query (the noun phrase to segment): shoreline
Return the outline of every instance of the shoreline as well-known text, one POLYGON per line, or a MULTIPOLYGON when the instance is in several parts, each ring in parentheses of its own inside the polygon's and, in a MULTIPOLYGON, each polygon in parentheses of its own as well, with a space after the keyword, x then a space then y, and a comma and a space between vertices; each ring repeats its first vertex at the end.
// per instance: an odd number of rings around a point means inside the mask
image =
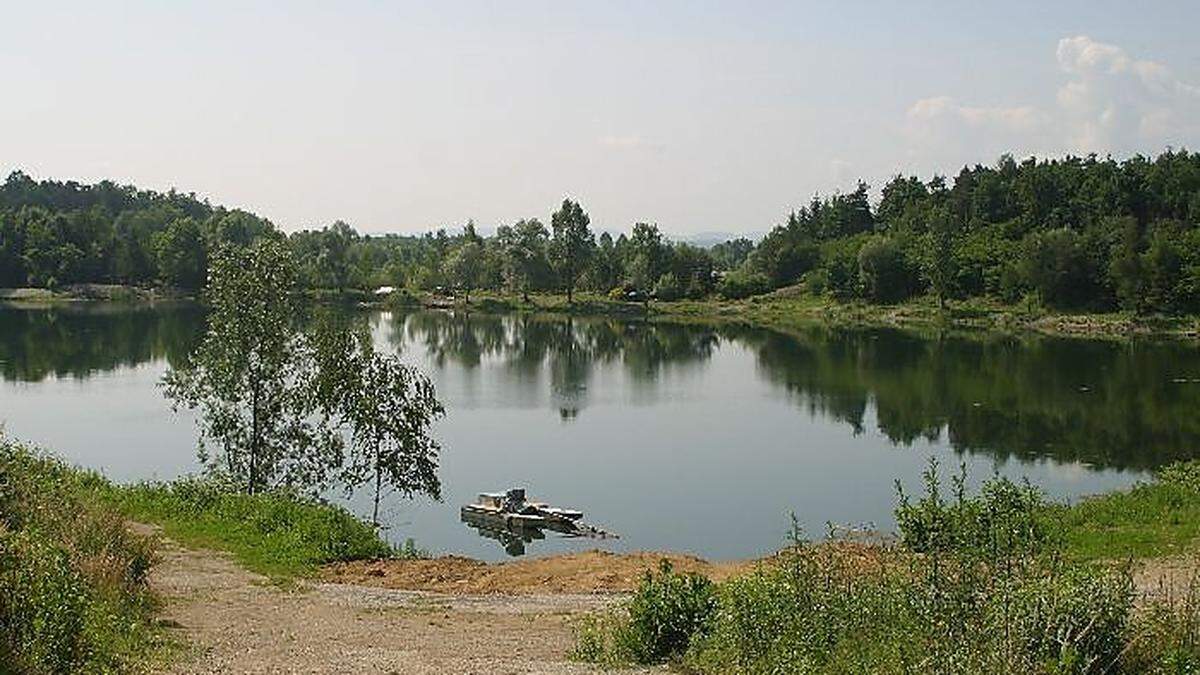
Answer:
POLYGON ((371 308, 463 310, 487 313, 550 313, 584 317, 734 323, 786 332, 816 326, 835 328, 879 328, 1043 336, 1088 339, 1128 339, 1187 340, 1200 339, 1200 316, 1136 316, 1126 313, 1064 313, 1030 309, 989 301, 952 301, 942 310, 926 297, 895 305, 873 305, 856 301, 848 303, 785 289, 742 300, 707 299, 651 302, 648 307, 638 303, 613 300, 590 294, 580 294, 570 306, 561 295, 533 295, 528 303, 515 296, 482 293, 467 302, 429 296, 398 302, 379 300, 360 303, 371 308))
MULTIPOLYGON (((476 311, 483 313, 544 313, 596 318, 641 319, 656 321, 736 323, 786 332, 816 326, 835 328, 892 328, 938 332, 947 331, 1092 339, 1200 340, 1200 316, 1136 316, 1126 312, 1060 312, 978 299, 949 302, 941 309, 928 296, 898 304, 877 306, 859 301, 844 302, 790 288, 741 300, 710 298, 696 300, 652 301, 648 305, 612 299, 592 293, 579 293, 570 305, 562 294, 532 294, 528 303, 518 296, 485 292, 478 293, 468 302, 453 297, 403 293, 381 298, 364 291, 304 291, 306 298, 314 304, 350 304, 370 309, 476 311)), ((18 307, 35 307, 95 303, 128 303, 133 304, 199 300, 175 288, 149 289, 119 285, 83 284, 59 290, 32 288, 0 288, 0 303, 18 307)))

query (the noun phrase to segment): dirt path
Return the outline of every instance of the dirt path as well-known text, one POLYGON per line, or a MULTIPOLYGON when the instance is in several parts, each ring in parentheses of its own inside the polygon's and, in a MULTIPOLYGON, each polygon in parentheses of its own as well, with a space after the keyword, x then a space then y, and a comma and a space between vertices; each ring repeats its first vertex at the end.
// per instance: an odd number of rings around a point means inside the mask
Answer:
POLYGON ((167 600, 163 619, 190 645, 171 673, 484 673, 491 675, 514 673, 591 673, 595 670, 566 660, 573 641, 572 624, 578 614, 605 606, 614 596, 568 594, 507 596, 449 595, 329 583, 308 584, 298 589, 282 589, 243 569, 226 556, 213 551, 184 549, 165 539, 161 545, 162 559, 151 574, 151 585, 167 600))

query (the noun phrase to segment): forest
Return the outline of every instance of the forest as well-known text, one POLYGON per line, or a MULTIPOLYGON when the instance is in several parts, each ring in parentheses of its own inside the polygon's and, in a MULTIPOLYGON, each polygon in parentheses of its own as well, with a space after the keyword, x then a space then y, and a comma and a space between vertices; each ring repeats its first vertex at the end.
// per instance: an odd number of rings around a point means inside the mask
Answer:
MULTIPOLYGON (((18 170, 0 188, 0 287, 61 287, 81 282, 199 289, 204 284, 210 253, 224 245, 243 246, 261 236, 286 241, 303 287, 337 292, 386 286, 465 295, 480 289, 516 294, 598 292, 620 299, 743 298, 798 284, 812 295, 887 304, 925 295, 938 301, 985 298, 1073 311, 1183 314, 1200 312, 1200 153, 1169 150, 1153 158, 1136 156, 1121 161, 1097 156, 1015 160, 1006 154, 991 166, 964 167, 954 178, 895 175, 873 200, 870 186, 861 182, 853 192, 814 197, 791 212, 759 242, 740 238, 705 248, 669 240, 656 224, 638 223, 619 235, 593 225, 581 204, 566 199, 545 223, 535 217, 497 226, 492 236, 481 235, 475 223, 414 235, 362 235, 344 221, 285 235, 268 220, 244 211, 213 206, 191 194, 146 191, 105 181, 93 185, 34 179, 18 170)), ((735 223, 724 229, 755 229, 758 223, 735 223)))

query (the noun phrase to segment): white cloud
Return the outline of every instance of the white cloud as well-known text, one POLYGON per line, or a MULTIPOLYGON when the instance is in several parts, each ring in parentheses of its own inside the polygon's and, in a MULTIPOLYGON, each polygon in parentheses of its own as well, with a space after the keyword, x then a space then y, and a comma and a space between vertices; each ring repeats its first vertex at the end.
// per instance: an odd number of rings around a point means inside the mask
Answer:
POLYGON ((910 120, 921 123, 954 123, 977 128, 985 128, 1016 131, 1030 131, 1036 129, 1046 122, 1046 116, 1031 106, 1009 107, 976 107, 963 105, 947 95, 919 100, 911 106, 908 112, 910 120))
POLYGON ((1068 146, 1075 151, 1153 152, 1166 145, 1184 145, 1200 136, 1197 118, 1200 113, 1200 88, 1178 79, 1166 65, 1152 61, 1135 59, 1118 46, 1098 42, 1085 35, 1060 39, 1056 52, 1059 68, 1072 78, 1058 90, 1057 101, 1068 146))
POLYGON ((1051 116, 1031 106, 989 107, 964 105, 948 95, 920 99, 907 110, 907 131, 915 155, 934 159, 940 163, 986 159, 1010 151, 1015 147, 1040 147, 1052 132, 1054 122, 1051 116))
POLYGON ((1196 145, 1200 138, 1200 88, 1178 78, 1165 64, 1134 58, 1122 48, 1081 35, 1060 39, 1055 52, 1059 70, 1068 77, 1055 93, 1053 105, 1043 109, 1029 105, 987 107, 963 104, 949 96, 938 96, 917 100, 906 112, 907 129, 914 155, 933 156, 954 161, 969 161, 1008 151, 1018 154, 1071 152, 1153 153, 1169 145, 1180 146, 1196 145))

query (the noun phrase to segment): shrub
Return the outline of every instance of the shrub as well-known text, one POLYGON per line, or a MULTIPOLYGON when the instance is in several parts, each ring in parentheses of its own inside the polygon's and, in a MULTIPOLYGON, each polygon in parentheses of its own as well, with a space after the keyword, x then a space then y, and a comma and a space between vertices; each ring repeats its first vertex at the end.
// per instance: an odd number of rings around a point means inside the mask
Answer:
POLYGON ((684 289, 677 276, 673 273, 668 272, 660 277, 656 283, 653 292, 655 298, 665 301, 671 301, 676 300, 683 296, 684 289))
POLYGON ((728 272, 718 285, 717 290, 720 295, 727 299, 743 299, 755 295, 766 293, 771 290, 770 280, 763 274, 743 269, 728 272))
POLYGON ((1159 470, 1156 476, 1158 483, 1200 493, 1200 459, 1188 462, 1179 462, 1171 464, 1159 470))
POLYGON ((701 575, 675 572, 669 561, 663 560, 657 573, 647 571, 620 618, 611 615, 594 618, 582 628, 575 651, 576 658, 599 663, 657 663, 682 657, 693 640, 704 634, 704 627, 716 605, 714 586, 711 581, 701 575))
POLYGON ((871 239, 858 250, 857 258, 860 281, 864 298, 873 302, 886 303, 900 301, 911 295, 915 284, 915 271, 906 259, 903 249, 890 238, 878 237, 871 239))
POLYGON ((66 673, 71 672, 122 672, 130 669, 158 646, 158 632, 151 618, 155 602, 144 583, 154 556, 151 541, 126 531, 124 519, 97 496, 108 485, 100 476, 72 468, 0 437, 0 672, 66 673))
POLYGON ((971 552, 993 558, 1042 550, 1051 540, 1048 506, 1041 492, 1029 485, 1018 485, 1004 477, 997 476, 982 485, 979 496, 967 497, 965 491, 965 469, 952 479, 953 499, 948 502, 942 497, 936 463, 932 460, 924 475, 925 495, 913 504, 897 483, 898 503, 894 513, 902 543, 910 550, 917 552, 944 551, 971 552))
POLYGON ((977 564, 968 558, 917 556, 900 549, 876 550, 872 558, 854 547, 827 543, 819 546, 803 545, 787 550, 776 563, 721 585, 718 608, 704 635, 695 640, 686 660, 696 670, 713 673, 1101 672, 1115 663, 1126 643, 1126 624, 1132 602, 1131 581, 1127 572, 1038 562, 1007 567, 977 564))
MULTIPOLYGON (((1193 584, 1192 600, 1135 614, 1133 580, 1129 567, 1078 562, 1063 555, 1053 517, 1062 514, 1033 488, 996 477, 984 484, 977 496, 966 497, 964 474, 953 479, 953 500, 943 500, 935 464, 930 463, 923 495, 914 502, 901 494, 896 513, 902 536, 898 544, 872 546, 833 540, 814 545, 799 540, 751 574, 736 577, 698 595, 703 601, 670 600, 693 597, 668 570, 646 577, 626 613, 597 616, 581 630, 576 657, 612 665, 630 661, 651 662, 682 657, 689 669, 707 673, 994 673, 1195 672, 1200 634, 1200 603, 1193 584)), ((1183 465, 1165 471, 1162 479, 1173 485, 1194 485, 1200 469, 1183 465)))

